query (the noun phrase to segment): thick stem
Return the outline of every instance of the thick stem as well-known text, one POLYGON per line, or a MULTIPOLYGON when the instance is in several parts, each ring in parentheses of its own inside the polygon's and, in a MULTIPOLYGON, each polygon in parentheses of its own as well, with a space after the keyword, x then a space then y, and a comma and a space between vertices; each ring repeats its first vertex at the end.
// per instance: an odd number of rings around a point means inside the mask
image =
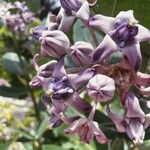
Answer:
POLYGON ((96 33, 91 27, 88 27, 88 28, 91 33, 93 40, 93 41, 95 45, 96 48, 99 44, 99 42, 97 38, 96 33))
POLYGON ((36 99, 34 93, 32 89, 30 89, 30 94, 32 101, 34 105, 35 112, 37 120, 39 121, 40 119, 40 115, 38 109, 37 102, 36 104, 36 99))
POLYGON ((36 104, 36 99, 34 93, 34 92, 30 86, 29 85, 29 81, 28 77, 24 77, 23 80, 19 75, 18 78, 21 82, 22 84, 27 86, 29 90, 30 96, 33 103, 35 112, 36 118, 39 122, 40 118, 40 115, 38 109, 37 102, 36 104))
POLYGON ((97 103, 95 102, 90 113, 88 118, 89 120, 93 120, 95 113, 97 105, 97 103))

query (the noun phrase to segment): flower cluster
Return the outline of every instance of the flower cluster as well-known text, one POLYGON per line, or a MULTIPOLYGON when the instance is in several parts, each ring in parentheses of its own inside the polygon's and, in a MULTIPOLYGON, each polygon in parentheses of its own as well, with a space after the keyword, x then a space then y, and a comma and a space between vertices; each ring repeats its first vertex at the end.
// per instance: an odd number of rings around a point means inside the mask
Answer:
POLYGON ((37 65, 37 58, 40 54, 34 55, 33 64, 38 74, 30 82, 30 86, 43 88, 45 93, 42 97, 43 102, 51 114, 49 122, 50 127, 53 128, 58 127, 64 123, 70 126, 64 131, 68 134, 78 134, 81 141, 89 143, 93 140, 94 136, 98 142, 103 144, 109 142, 108 137, 104 134, 99 125, 94 119, 95 112, 99 103, 104 103, 106 106, 106 111, 108 116, 114 123, 118 132, 126 133, 128 137, 136 143, 140 143, 144 140, 145 130, 150 124, 150 117, 144 113, 140 106, 138 98, 131 92, 131 87, 136 89, 145 96, 150 96, 150 75, 139 72, 139 70, 142 60, 140 48, 140 42, 145 41, 150 41, 150 31, 146 28, 140 25, 134 17, 132 10, 126 11, 122 11, 115 17, 110 17, 99 14, 93 16, 89 8, 95 5, 96 1, 92 4, 85 0, 60 0, 62 6, 60 12, 57 16, 49 16, 49 22, 47 26, 39 26, 31 29, 31 34, 41 43, 41 56, 52 58, 55 59, 41 66, 37 65), (70 31, 75 18, 81 19, 85 26, 90 29, 90 31, 100 30, 106 34, 102 42, 97 45, 81 41, 71 44, 66 34, 70 31), (111 111, 109 105, 114 99, 115 101, 114 94, 118 96, 125 111, 123 116, 115 114, 111 111), (111 54, 118 51, 122 54, 121 61, 114 64, 110 64, 111 54), (70 117, 66 113, 69 107, 72 107, 84 115, 84 117, 79 115, 70 117), (65 61, 66 57, 70 57, 76 65, 71 68, 65 67, 65 61), (87 102, 80 94, 85 93, 91 98, 91 102, 87 102))
POLYGON ((4 24, 5 24, 14 31, 17 32, 21 32, 25 30, 25 26, 30 23, 35 19, 34 16, 34 15, 29 9, 26 5, 26 3, 24 2, 15 1, 14 3, 5 3, 5 2, 0 4, 1 10, 0 14, 0 18, 4 24))

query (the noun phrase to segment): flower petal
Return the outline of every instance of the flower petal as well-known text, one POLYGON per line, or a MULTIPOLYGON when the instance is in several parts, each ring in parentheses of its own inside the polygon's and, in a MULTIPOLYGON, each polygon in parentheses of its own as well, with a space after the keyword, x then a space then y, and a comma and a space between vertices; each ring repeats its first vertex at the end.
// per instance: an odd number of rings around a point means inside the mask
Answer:
POLYGON ((96 63, 100 61, 101 61, 107 57, 109 57, 111 53, 115 52, 116 50, 117 52, 117 46, 114 41, 113 41, 109 35, 106 35, 101 43, 95 50, 93 54, 93 62, 96 63))
POLYGON ((135 23, 133 22, 137 23, 138 22, 135 18, 133 14, 133 10, 127 10, 129 11, 124 11, 118 12, 120 13, 116 16, 116 20, 120 19, 121 20, 128 20, 129 22, 130 24, 130 22, 133 23, 131 22, 135 23))
POLYGON ((56 116, 56 115, 52 113, 51 116, 51 118, 49 120, 49 127, 52 128, 56 128, 62 125, 63 121, 56 116))
POLYGON ((73 107, 80 112, 84 112, 82 113, 86 112, 90 112, 91 110, 91 106, 82 99, 79 97, 78 93, 75 92, 70 98, 69 97, 68 104, 72 107, 73 107))
POLYGON ((106 111, 108 116, 114 123, 116 127, 118 132, 125 132, 125 128, 122 123, 122 122, 124 119, 124 117, 122 116, 117 115, 111 112, 108 105, 107 107, 106 105, 106 111))
POLYGON ((146 96, 150 96, 150 86, 148 87, 142 88, 138 88, 141 94, 146 96))
POLYGON ((150 113, 148 113, 147 115, 146 113, 145 119, 144 128, 147 128, 150 124, 150 113))
POLYGON ((89 20, 89 25, 92 27, 96 28, 103 31, 103 32, 107 34, 108 32, 114 29, 114 24, 115 18, 111 17, 105 16, 99 14, 94 16, 89 20))
POLYGON ((95 69, 93 68, 88 68, 88 69, 84 71, 80 74, 76 76, 73 78, 72 79, 70 82, 70 83, 74 89, 78 89, 81 85, 86 84, 93 76, 95 72, 95 69))
POLYGON ((83 118, 79 118, 79 119, 75 121, 71 124, 69 128, 67 128, 63 131, 65 131, 65 133, 70 134, 74 134, 76 132, 77 128, 81 128, 79 127, 84 124, 85 122, 86 124, 87 119, 83 118))
POLYGON ((62 119, 64 123, 69 124, 70 124, 79 119, 81 117, 77 116, 69 117, 64 114, 65 113, 60 113, 59 115, 61 119, 61 121, 62 119))
POLYGON ((149 30, 141 25, 139 24, 137 25, 135 26, 137 26, 139 31, 138 30, 138 34, 135 38, 140 42, 146 41, 150 41, 150 30, 149 30))
POLYGON ((125 105, 127 109, 127 112, 126 117, 131 118, 137 118, 135 117, 143 119, 145 115, 145 114, 141 108, 139 103, 139 99, 138 101, 137 97, 130 93, 129 92, 125 101, 125 105))
POLYGON ((64 33, 68 33, 70 30, 74 21, 75 17, 73 16, 67 16, 65 13, 65 11, 61 19, 58 29, 59 30, 63 31, 64 33))
POLYGON ((36 77, 33 77, 31 81, 29 83, 30 86, 33 87, 42 87, 41 80, 39 80, 38 76, 34 76, 36 77))
POLYGON ((129 125, 126 126, 126 132, 128 136, 131 140, 134 140, 132 141, 136 144, 140 144, 143 143, 144 138, 145 136, 145 132, 143 124, 141 123, 139 119, 135 118, 137 119, 134 118, 129 120, 130 121, 129 125))
POLYGON ((85 1, 77 12, 76 15, 77 18, 79 18, 84 21, 88 21, 90 16, 89 3, 86 1, 85 1))
POLYGON ((140 48, 140 44, 138 43, 134 43, 136 44, 133 44, 124 48, 123 47, 123 51, 126 56, 127 57, 130 64, 130 65, 134 71, 138 71, 142 61, 142 58, 140 48))
POLYGON ((55 78, 61 79, 63 76, 66 76, 66 72, 64 66, 64 59, 61 59, 60 62, 59 60, 55 66, 52 76, 55 78))
POLYGON ((109 142, 109 140, 104 134, 100 128, 98 127, 98 123, 93 121, 89 121, 91 122, 88 122, 88 126, 92 129, 92 133, 93 132, 95 136, 97 141, 102 144, 105 144, 109 142))
POLYGON ((135 82, 137 85, 144 86, 149 86, 150 84, 150 74, 146 74, 141 72, 137 72, 135 76, 135 82))

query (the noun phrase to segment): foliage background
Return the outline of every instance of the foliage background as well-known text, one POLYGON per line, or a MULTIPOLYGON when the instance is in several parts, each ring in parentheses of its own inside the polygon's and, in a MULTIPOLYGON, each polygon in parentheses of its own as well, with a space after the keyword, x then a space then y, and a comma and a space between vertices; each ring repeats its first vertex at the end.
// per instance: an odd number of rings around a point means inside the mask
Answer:
MULTIPOLYGON (((26 27, 26 31, 18 36, 6 27, 0 24, 0 78, 4 79, 9 83, 6 83, 2 86, 0 86, 0 150, 14 149, 15 150, 52 150, 85 150, 83 149, 92 150, 99 149, 108 150, 126 150, 130 149, 139 150, 150 150, 150 129, 146 129, 146 136, 144 144, 135 146, 128 140, 126 136, 116 133, 110 128, 103 127, 107 135, 112 138, 112 142, 108 145, 101 145, 94 141, 90 145, 81 143, 76 136, 68 137, 63 133, 64 126, 51 130, 48 127, 48 121, 49 117, 45 107, 41 104, 40 97, 43 93, 39 90, 34 90, 29 87, 28 83, 35 74, 31 61, 32 57, 39 52, 40 46, 36 41, 29 36, 29 30, 30 28, 38 25, 45 24, 47 16, 47 12, 51 11, 51 12, 56 14, 59 10, 52 3, 48 6, 48 0, 25 0, 30 9, 35 13, 36 19, 34 22, 26 27), (13 134, 8 139, 1 135, 1 133, 8 127, 13 128, 13 134), (17 120, 17 116, 18 110, 24 110, 28 109, 24 113, 25 117, 17 120), (7 121, 7 126, 3 126, 3 118, 7 121), (16 108, 11 108, 12 104, 16 108)), ((115 16, 121 11, 129 10, 132 9, 137 20, 145 27, 150 28, 150 0, 98 0, 97 4, 94 8, 94 13, 100 13, 104 15, 115 16)), ((85 28, 83 29, 81 22, 77 20, 72 30, 72 32, 69 36, 71 41, 74 42, 80 39, 88 42, 92 42, 90 32, 85 28)), ((143 59, 143 63, 140 71, 150 73, 150 52, 148 43, 142 43, 141 47, 143 59)), ((148 104, 149 99, 147 99, 145 103, 141 97, 141 105, 146 113, 150 113, 150 108, 148 104)), ((96 119, 103 123, 110 121, 104 114, 100 113, 96 115, 96 119)), ((118 113, 119 104, 115 102, 111 108, 118 113)), ((97 36, 100 42, 103 37, 103 33, 97 33, 97 36)), ((43 63, 50 60, 40 59, 39 63, 43 63)), ((5 0, 6 2, 13 2, 16 0, 5 0)), ((68 113, 75 113, 73 109, 68 113)), ((114 59, 114 60, 118 59, 117 54, 114 59)), ((71 62, 65 62, 69 65, 71 62)), ((0 0, 0 3, 4 1, 0 0)), ((8 135, 7 131, 5 135, 8 135)))

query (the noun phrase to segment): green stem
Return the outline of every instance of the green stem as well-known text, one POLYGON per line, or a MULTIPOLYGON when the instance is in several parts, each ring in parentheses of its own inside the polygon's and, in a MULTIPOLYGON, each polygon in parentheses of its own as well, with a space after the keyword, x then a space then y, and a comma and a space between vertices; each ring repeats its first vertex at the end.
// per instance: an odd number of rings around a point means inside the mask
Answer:
MULTIPOLYGON (((28 88, 30 92, 30 94, 34 107, 36 118, 39 122, 40 119, 40 115, 38 110, 38 106, 36 102, 36 99, 34 93, 32 89, 29 85, 30 78, 28 76, 24 75, 23 78, 23 79, 20 77, 18 77, 19 79, 23 84, 24 86, 25 84, 28 88)), ((20 64, 22 68, 23 67, 23 63, 21 58, 19 54, 18 55, 20 46, 18 44, 18 38, 15 32, 12 34, 14 34, 13 43, 14 41, 15 49, 16 53, 17 53, 20 60, 20 64)))
POLYGON ((99 44, 99 42, 97 38, 96 33, 91 27, 88 27, 88 28, 91 33, 93 40, 93 41, 95 45, 96 48, 99 44))
POLYGON ((40 121, 40 115, 38 110, 38 106, 36 102, 36 99, 34 93, 32 89, 30 89, 30 94, 32 101, 34 105, 34 108, 37 120, 40 121))
POLYGON ((18 77, 19 81, 20 80, 23 85, 26 85, 29 90, 30 96, 33 103, 36 117, 37 120, 40 121, 40 114, 38 110, 38 106, 36 100, 33 89, 29 86, 29 81, 28 77, 23 77, 25 78, 18 77))

